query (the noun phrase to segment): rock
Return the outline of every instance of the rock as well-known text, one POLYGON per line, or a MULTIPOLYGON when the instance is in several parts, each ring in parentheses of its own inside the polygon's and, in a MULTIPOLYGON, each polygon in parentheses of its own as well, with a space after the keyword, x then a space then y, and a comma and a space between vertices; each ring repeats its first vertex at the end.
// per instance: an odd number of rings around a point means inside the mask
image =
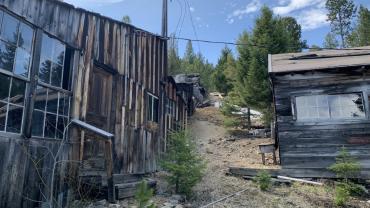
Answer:
POLYGON ((368 200, 367 203, 370 204, 370 200, 368 200))
POLYGON ((122 201, 120 201, 120 204, 122 208, 128 208, 129 206, 128 201, 126 200, 122 201))
POLYGON ((109 204, 109 208, 121 208, 121 205, 117 204, 109 204))
POLYGON ((169 203, 173 204, 174 205, 178 204, 180 202, 177 200, 171 199, 169 203))
POLYGON ((171 203, 167 202, 162 205, 165 205, 160 208, 173 208, 176 206, 171 203))
POLYGON ((171 199, 179 201, 182 201, 184 197, 180 195, 173 195, 172 194, 171 199))
POLYGON ((183 208, 183 205, 179 204, 174 207, 176 208, 183 208))
POLYGON ((98 201, 94 204, 97 205, 103 205, 103 206, 107 204, 107 200, 103 199, 103 200, 98 201))
POLYGON ((191 208, 194 207, 190 204, 186 204, 182 207, 187 208, 191 208))
POLYGON ((210 154, 214 154, 213 153, 209 148, 206 148, 206 153, 210 154))

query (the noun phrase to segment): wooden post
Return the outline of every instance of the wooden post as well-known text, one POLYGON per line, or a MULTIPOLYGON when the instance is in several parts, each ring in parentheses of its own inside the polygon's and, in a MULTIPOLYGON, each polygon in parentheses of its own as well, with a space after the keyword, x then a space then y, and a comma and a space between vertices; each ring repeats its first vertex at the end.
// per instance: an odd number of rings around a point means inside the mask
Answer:
POLYGON ((107 173, 108 192, 108 201, 111 203, 115 203, 116 198, 115 195, 115 189, 113 181, 113 158, 112 145, 112 141, 114 137, 113 137, 109 139, 111 140, 106 141, 105 144, 105 162, 107 173))

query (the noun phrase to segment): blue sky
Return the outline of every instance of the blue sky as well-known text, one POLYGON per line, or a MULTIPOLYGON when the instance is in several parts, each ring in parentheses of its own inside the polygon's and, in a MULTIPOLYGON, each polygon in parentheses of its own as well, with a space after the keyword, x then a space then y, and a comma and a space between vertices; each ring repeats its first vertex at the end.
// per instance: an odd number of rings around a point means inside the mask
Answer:
MULTIPOLYGON (((330 30, 329 25, 326 20, 325 0, 169 0, 169 33, 176 33, 178 37, 196 39, 191 20, 193 19, 195 29, 198 38, 217 41, 235 42, 240 34, 243 30, 251 31, 253 27, 254 21, 259 14, 259 9, 264 5, 268 6, 277 14, 284 16, 294 16, 302 26, 303 31, 302 35, 309 45, 315 44, 321 46, 325 36, 330 30)), ((162 0, 64 0, 67 2, 79 7, 96 12, 119 20, 125 15, 129 15, 133 25, 151 32, 160 34, 161 28, 161 14, 162 0)), ((196 52, 200 51, 210 62, 216 64, 221 50, 224 46, 223 44, 193 43, 196 52)), ((355 0, 356 5, 363 5, 370 8, 370 0, 355 0)), ((179 52, 182 56, 185 47, 186 41, 179 41, 179 52)))

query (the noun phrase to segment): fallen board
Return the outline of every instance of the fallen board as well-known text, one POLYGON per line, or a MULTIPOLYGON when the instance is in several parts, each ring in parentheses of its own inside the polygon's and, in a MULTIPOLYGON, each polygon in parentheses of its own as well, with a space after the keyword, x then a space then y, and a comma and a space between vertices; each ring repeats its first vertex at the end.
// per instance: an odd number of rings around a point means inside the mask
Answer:
MULTIPOLYGON (((271 175, 271 176, 276 177, 280 175, 297 178, 337 178, 335 174, 333 172, 323 169, 255 169, 251 168, 233 167, 229 167, 229 173, 233 175, 246 176, 256 176, 260 171, 265 170, 271 175)), ((367 168, 366 170, 362 170, 358 178, 365 179, 370 179, 370 172, 367 168)))

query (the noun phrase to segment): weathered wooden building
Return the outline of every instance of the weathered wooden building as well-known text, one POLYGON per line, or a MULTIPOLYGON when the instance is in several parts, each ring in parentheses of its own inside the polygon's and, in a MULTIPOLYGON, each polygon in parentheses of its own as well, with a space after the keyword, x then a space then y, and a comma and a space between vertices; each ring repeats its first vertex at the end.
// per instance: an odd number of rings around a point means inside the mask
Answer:
MULTIPOLYGON (((166 96, 166 88, 168 84, 167 69, 167 46, 166 39, 135 27, 82 9, 77 9, 70 5, 56 0, 0 0, 0 185, 0 207, 37 207, 48 201, 65 205, 69 194, 74 187, 70 184, 79 177, 101 176, 102 180, 110 176, 106 169, 112 168, 112 174, 141 174, 156 171, 158 167, 158 158, 165 145, 165 125, 169 125, 166 112, 166 99, 176 102, 181 100, 175 93, 173 85, 166 96), (72 119, 83 121, 101 130, 112 133, 112 140, 105 140, 93 132, 74 127, 72 119), (112 158, 112 164, 107 164, 108 157, 112 158)), ((183 123, 186 118, 182 112, 176 120, 183 123)), ((177 102, 179 112, 186 109, 183 103, 177 102)))
POLYGON ((325 50, 312 52, 281 54, 269 56, 269 72, 273 89, 274 106, 276 117, 276 141, 280 151, 281 164, 283 169, 293 169, 303 177, 334 177, 333 173, 326 170, 333 163, 341 148, 345 147, 351 155, 355 157, 362 167, 362 177, 370 179, 370 66, 370 47, 353 49, 339 50, 325 50))

